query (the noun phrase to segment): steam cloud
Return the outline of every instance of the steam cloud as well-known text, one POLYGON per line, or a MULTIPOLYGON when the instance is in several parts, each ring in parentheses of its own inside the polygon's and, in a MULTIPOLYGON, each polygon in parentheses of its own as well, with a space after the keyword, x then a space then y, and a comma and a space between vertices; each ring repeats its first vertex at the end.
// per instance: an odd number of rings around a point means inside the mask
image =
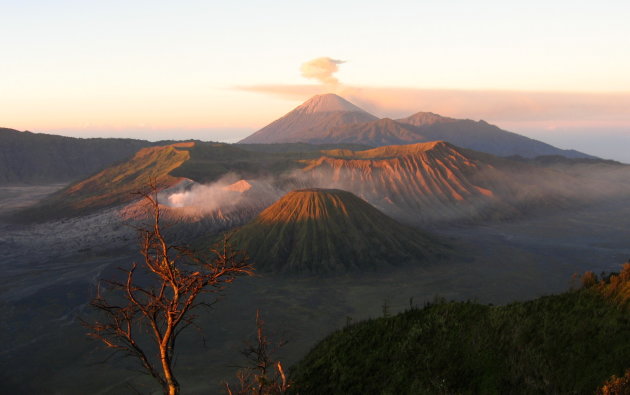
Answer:
POLYGON ((206 185, 193 185, 191 189, 171 194, 167 199, 167 204, 172 207, 196 207, 208 212, 214 211, 218 209, 225 209, 236 205, 240 202, 242 194, 236 191, 230 190, 227 187, 236 180, 232 174, 216 182, 206 185))
POLYGON ((338 71, 338 65, 345 63, 345 61, 333 59, 328 57, 321 57, 309 61, 302 64, 300 68, 303 77, 316 80, 324 84, 333 85, 339 84, 339 80, 332 75, 338 71))
POLYGON ((267 179, 243 180, 235 174, 229 174, 210 184, 194 184, 188 189, 168 194, 164 202, 168 207, 187 209, 193 209, 200 213, 209 214, 220 212, 224 214, 240 210, 264 206, 276 200, 283 193, 272 186, 272 181, 267 179))
POLYGON ((481 170, 470 176, 469 180, 473 185, 491 185, 497 199, 489 199, 475 195, 468 196, 465 201, 455 203, 436 194, 396 187, 396 182, 390 183, 397 175, 376 177, 371 181, 364 180, 348 168, 309 167, 271 176, 245 180, 234 174, 230 174, 215 182, 205 185, 195 184, 185 190, 181 190, 167 194, 164 203, 184 215, 223 215, 230 218, 249 220, 263 209, 291 190, 305 188, 333 188, 347 190, 359 196, 389 215, 403 222, 415 225, 448 221, 468 221, 475 218, 486 218, 489 214, 494 218, 509 217, 535 209, 568 208, 595 203, 599 205, 616 202, 630 193, 630 167, 611 164, 596 165, 587 162, 583 164, 561 165, 547 169, 524 164, 509 168, 481 170))

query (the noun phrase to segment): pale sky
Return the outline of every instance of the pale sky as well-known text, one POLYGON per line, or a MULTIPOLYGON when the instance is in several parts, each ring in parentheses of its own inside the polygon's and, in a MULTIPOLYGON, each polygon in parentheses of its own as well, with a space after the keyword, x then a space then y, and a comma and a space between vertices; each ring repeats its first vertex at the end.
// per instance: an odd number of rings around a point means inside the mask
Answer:
POLYGON ((446 116, 483 119, 500 127, 561 146, 630 162, 630 154, 620 148, 620 143, 630 147, 630 7, 629 1, 342 1, 65 1, 0 0, 0 127, 77 136, 137 137, 153 140, 167 138, 236 141, 286 113, 314 93, 335 91, 380 116, 399 117, 418 111, 434 111, 446 116), (332 88, 301 76, 300 65, 320 56, 343 60, 334 76, 340 83, 332 88))

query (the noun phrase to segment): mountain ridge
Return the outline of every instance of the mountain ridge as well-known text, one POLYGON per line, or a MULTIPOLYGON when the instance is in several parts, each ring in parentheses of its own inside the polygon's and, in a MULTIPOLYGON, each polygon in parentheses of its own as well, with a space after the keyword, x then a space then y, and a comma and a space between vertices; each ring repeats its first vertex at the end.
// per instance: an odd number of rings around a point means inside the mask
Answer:
MULTIPOLYGON (((599 393, 620 394, 628 392, 602 392, 596 390, 612 375, 618 375, 627 370, 630 362, 627 351, 630 347, 627 334, 630 324, 627 318, 628 308, 596 290, 599 284, 589 288, 573 289, 561 294, 544 296, 532 300, 494 306, 471 302, 448 302, 438 299, 421 307, 413 307, 398 314, 347 325, 324 338, 290 371, 295 390, 302 393, 412 393, 416 394, 451 393, 463 394, 484 393, 599 393)), ((621 290, 629 288, 626 280, 616 277, 614 287, 621 290)))
POLYGON ((318 144, 342 143, 375 146, 407 144, 438 140, 444 140, 461 147, 489 153, 500 156, 510 156, 517 155, 529 158, 545 155, 560 155, 572 158, 595 158, 590 155, 573 150, 564 150, 543 142, 501 129, 482 120, 458 119, 446 117, 430 112, 418 112, 407 117, 395 120, 387 118, 380 119, 370 114, 344 99, 334 94, 314 96, 293 110, 249 136, 243 139, 238 143, 275 143, 298 142, 318 144), (319 111, 318 108, 340 110, 338 111, 319 111))
POLYGON ((16 130, 8 128, 0 128, 0 185, 10 185, 70 182, 90 175, 112 164, 131 158, 139 149, 158 144, 143 140, 115 138, 78 138, 16 130))

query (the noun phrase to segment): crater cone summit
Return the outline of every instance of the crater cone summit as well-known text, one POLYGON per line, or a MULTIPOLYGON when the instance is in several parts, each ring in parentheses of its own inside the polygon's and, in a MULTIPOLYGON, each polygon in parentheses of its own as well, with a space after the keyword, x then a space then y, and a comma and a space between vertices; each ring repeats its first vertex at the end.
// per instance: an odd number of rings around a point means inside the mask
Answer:
POLYGON ((239 142, 240 143, 277 143, 308 142, 318 138, 328 130, 335 127, 377 120, 377 118, 341 97, 334 94, 322 94, 313 97, 282 117, 239 142))
POLYGON ((444 246, 427 234, 398 223, 352 193, 337 189, 318 189, 314 188, 291 191, 262 212, 257 218, 234 233, 233 238, 238 247, 247 251, 258 270, 275 272, 320 274, 361 270, 372 270, 415 262, 425 262, 446 250, 444 246))

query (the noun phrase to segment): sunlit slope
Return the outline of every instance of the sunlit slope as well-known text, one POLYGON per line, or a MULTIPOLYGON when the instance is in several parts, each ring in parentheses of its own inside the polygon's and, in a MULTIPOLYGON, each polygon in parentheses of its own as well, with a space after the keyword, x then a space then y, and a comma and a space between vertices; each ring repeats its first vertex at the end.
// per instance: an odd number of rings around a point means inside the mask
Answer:
POLYGON ((315 96, 282 117, 244 139, 239 143, 277 143, 300 142, 312 143, 330 128, 351 124, 373 121, 377 118, 339 96, 332 94, 324 94, 315 96))
POLYGON ((35 207, 20 213, 21 219, 36 220, 46 220, 60 217, 81 215, 91 213, 103 208, 119 205, 138 199, 134 192, 145 191, 152 180, 156 180, 160 189, 166 188, 185 178, 201 183, 214 181, 227 174, 234 174, 243 178, 255 178, 283 172, 301 166, 296 159, 316 156, 318 153, 269 153, 244 150, 229 144, 206 142, 188 142, 142 149, 130 160, 108 168, 84 180, 78 182, 49 197, 35 207))
POLYGON ((56 193, 38 205, 21 213, 22 218, 34 220, 47 219, 79 215, 103 208, 109 207, 139 199, 135 192, 148 191, 148 185, 154 181, 159 188, 172 186, 180 180, 168 174, 190 158, 188 150, 195 143, 181 143, 166 146, 143 148, 130 160, 108 168, 82 181, 76 183, 56 193))
POLYGON ((402 225, 390 218, 350 192, 330 189, 305 189, 290 192, 265 210, 252 222, 236 231, 233 236, 234 242, 251 256, 257 270, 287 273, 336 273, 349 271, 372 270, 411 263, 422 264, 435 259, 447 249, 443 245, 424 233, 402 225))
MULTIPOLYGON (((458 219, 474 219, 484 217, 502 217, 518 214, 518 201, 526 196, 518 194, 523 187, 513 177, 516 171, 524 173, 537 171, 542 178, 550 172, 521 164, 515 164, 492 156, 459 149, 448 143, 439 141, 398 146, 387 146, 364 151, 333 150, 324 152, 319 159, 304 161, 303 176, 315 185, 352 191, 389 214, 409 220, 426 221, 458 219)), ((537 185, 538 179, 531 178, 527 194, 532 198, 542 198, 543 193, 537 185)))
POLYGON ((621 376, 630 365, 630 322, 627 305, 622 306, 596 289, 584 289, 503 306, 490 306, 467 302, 440 302, 393 316, 362 322, 337 331, 319 343, 292 371, 295 393, 357 394, 374 393, 419 394, 520 394, 524 393, 591 394, 612 375, 621 376))
POLYGON ((426 223, 445 221, 472 221, 512 217, 543 208, 561 208, 592 195, 592 190, 605 191, 611 189, 606 184, 618 184, 611 177, 594 177, 603 180, 597 184, 586 180, 582 181, 573 173, 539 166, 534 163, 511 160, 460 148, 445 142, 436 142, 381 147, 367 150, 333 149, 319 152, 299 144, 283 144, 268 150, 250 150, 247 146, 218 143, 191 142, 143 149, 128 161, 108 168, 53 195, 23 214, 31 219, 45 220, 52 218, 85 214, 104 208, 126 203, 137 198, 132 193, 145 190, 151 179, 156 179, 163 189, 184 178, 203 184, 214 182, 228 175, 232 179, 258 180, 279 193, 301 188, 327 188, 348 190, 394 218, 407 222, 426 223))

